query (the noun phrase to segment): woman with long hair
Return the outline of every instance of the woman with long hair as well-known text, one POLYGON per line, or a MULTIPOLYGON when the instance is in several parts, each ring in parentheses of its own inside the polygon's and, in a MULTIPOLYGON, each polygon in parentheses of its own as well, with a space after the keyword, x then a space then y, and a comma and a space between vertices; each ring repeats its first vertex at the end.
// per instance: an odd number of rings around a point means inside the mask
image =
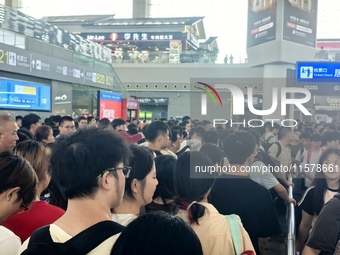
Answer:
MULTIPOLYGON (((190 174, 195 172, 195 166, 206 168, 213 166, 212 162, 204 153, 197 151, 186 152, 181 155, 177 161, 175 168, 174 180, 175 184, 175 189, 177 197, 175 203, 180 209, 177 215, 191 226, 201 241, 203 253, 208 254, 220 255, 225 254, 235 254, 232 237, 231 229, 225 216, 219 213, 212 204, 208 203, 208 196, 215 181, 214 178, 191 178, 190 174)), ((248 234, 244 228, 238 216, 237 217, 237 222, 239 226, 239 231, 241 235, 241 243, 243 251, 248 250, 255 251, 248 234)))
POLYGON ((302 209, 302 219, 299 228, 297 238, 296 246, 296 250, 302 252, 306 240, 307 240, 309 233, 311 229, 314 225, 316 221, 317 217, 325 204, 337 194, 340 190, 340 149, 332 148, 328 149, 321 154, 319 161, 315 168, 317 172, 314 179, 311 187, 306 190, 301 200, 298 204, 302 209))
POLYGON ((125 186, 125 190, 124 194, 123 201, 118 207, 112 209, 112 220, 120 224, 125 226, 133 220, 139 216, 141 208, 146 205, 152 202, 152 199, 158 183, 156 176, 156 170, 154 160, 153 161, 154 156, 153 152, 148 148, 143 146, 131 145, 132 158, 130 160, 130 171, 129 175, 126 179, 125 186))

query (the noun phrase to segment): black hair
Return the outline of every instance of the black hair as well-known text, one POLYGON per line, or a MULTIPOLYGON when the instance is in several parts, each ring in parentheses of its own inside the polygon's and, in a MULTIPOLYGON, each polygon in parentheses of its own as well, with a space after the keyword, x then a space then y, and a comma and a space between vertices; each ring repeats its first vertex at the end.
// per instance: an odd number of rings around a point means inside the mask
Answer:
POLYGON ((189 123, 190 118, 191 120, 190 116, 185 116, 182 118, 182 122, 188 121, 189 123))
POLYGON ((87 122, 89 123, 93 120, 91 119, 95 119, 95 117, 93 116, 89 116, 88 118, 87 116, 87 122))
MULTIPOLYGON (((61 191, 67 199, 87 197, 92 197, 98 188, 97 176, 103 173, 104 170, 114 167, 121 163, 126 164, 131 154, 128 144, 123 137, 108 130, 99 129, 95 127, 80 129, 71 135, 59 138, 54 146, 51 158, 51 163, 52 175, 60 187, 61 191)), ((115 170, 112 174, 117 177, 115 170)))
POLYGON ((37 176, 32 167, 30 163, 25 159, 19 156, 14 155, 11 151, 6 151, 1 153, 0 154, 0 194, 11 188, 20 187, 18 198, 17 198, 16 202, 19 202, 22 198, 27 205, 31 204, 36 197, 37 187, 38 181, 37 176))
POLYGON ((310 134, 314 133, 314 132, 313 128, 309 127, 306 127, 305 130, 307 132, 312 133, 310 134))
POLYGON ((37 114, 31 113, 29 114, 24 116, 22 120, 22 127, 23 127, 29 130, 31 125, 34 124, 35 124, 41 120, 41 119, 37 114))
POLYGON ((254 150, 256 145, 256 141, 254 137, 250 134, 246 132, 239 131, 232 134, 228 137, 222 141, 225 154, 231 164, 238 164, 243 165, 246 161, 249 156, 254 153, 254 150))
POLYGON ((25 128, 21 128, 17 130, 17 135, 19 138, 16 142, 16 144, 18 144, 24 141, 31 140, 33 140, 34 137, 33 136, 31 132, 30 132, 25 128))
POLYGON ((181 138, 183 135, 183 128, 180 126, 173 126, 171 129, 171 131, 176 131, 181 138))
POLYGON ((207 144, 208 144, 208 143, 217 145, 218 143, 218 138, 219 136, 217 132, 216 131, 208 130, 210 131, 206 131, 203 136, 202 143, 207 144))
POLYGON ((331 142, 334 141, 339 140, 339 134, 340 133, 336 132, 332 131, 334 132, 327 132, 323 134, 323 139, 327 144, 327 142, 331 142))
POLYGON ((311 134, 310 132, 306 131, 305 131, 301 133, 299 137, 301 141, 301 139, 308 139, 309 139, 309 138, 311 134))
POLYGON ((171 133, 171 141, 172 143, 176 142, 179 138, 178 136, 179 136, 178 132, 176 130, 172 130, 171 133))
POLYGON ((221 150, 224 150, 223 141, 225 139, 231 135, 231 134, 235 132, 233 129, 229 129, 222 131, 219 135, 219 146, 221 150))
MULTIPOLYGON (((131 184, 134 179, 136 179, 141 182, 143 193, 144 191, 145 183, 145 179, 147 175, 151 172, 154 162, 153 157, 153 151, 147 147, 135 145, 131 144, 133 145, 130 145, 130 149, 132 153, 132 155, 130 159, 129 166, 131 167, 131 171, 129 176, 126 180, 125 185, 125 191, 124 198, 129 198, 127 199, 135 200, 133 193, 131 189, 131 184)), ((143 195, 142 193, 143 197, 144 199, 144 193, 143 195)))
POLYGON ((149 142, 155 142, 158 136, 163 135, 164 135, 169 131, 170 133, 170 127, 165 123, 161 121, 155 121, 150 124, 149 124, 147 129, 146 132, 146 136, 149 142))
POLYGON ((292 129, 289 127, 280 127, 279 129, 278 136, 278 140, 280 140, 286 136, 288 134, 292 132, 292 129))
POLYGON ((82 120, 86 120, 87 122, 87 118, 85 116, 81 116, 78 118, 78 122, 80 122, 82 120))
MULTIPOLYGON (((315 186, 314 190, 314 194, 313 207, 315 215, 318 216, 322 209, 324 205, 324 196, 325 192, 327 189, 327 183, 326 178, 324 174, 324 171, 318 171, 316 174, 314 179, 312 185, 315 186)), ((332 154, 336 154, 339 158, 340 156, 340 149, 331 148, 326 150, 321 154, 321 155, 319 159, 318 165, 322 167, 323 169, 324 161, 332 154)), ((340 192, 340 188, 339 186, 338 192, 340 192)), ((336 170, 334 166, 334 170, 336 170)))
POLYGON ((150 255, 148 254, 177 255, 203 255, 202 247, 199 239, 191 227, 180 218, 176 216, 163 212, 153 212, 151 213, 145 214, 132 221, 123 231, 115 243, 111 251, 111 255, 150 255))
POLYGON ((123 125, 127 124, 126 123, 126 121, 120 118, 116 118, 118 119, 114 119, 111 124, 112 124, 112 126, 115 130, 116 128, 117 127, 123 125))
POLYGON ((221 149, 216 145, 212 144, 204 144, 200 149, 201 153, 202 152, 209 157, 213 164, 216 164, 221 165, 223 161, 223 153, 221 149))
POLYGON ((35 135, 34 139, 39 142, 42 142, 43 139, 46 139, 47 141, 50 131, 54 132, 50 126, 46 125, 41 125, 43 126, 40 126, 36 129, 35 134, 35 135))
POLYGON ((74 121, 72 117, 70 116, 64 116, 60 118, 59 121, 59 126, 62 126, 65 121, 69 121, 73 122, 74 121))
POLYGON ((251 129, 246 132, 250 133, 253 137, 254 135, 255 141, 256 139, 256 144, 259 145, 260 143, 260 136, 259 132, 254 129, 251 129))
POLYGON ((110 120, 107 118, 101 118, 103 119, 99 120, 98 124, 98 128, 105 129, 106 129, 110 128, 111 124, 110 120))
POLYGON ((139 134, 138 133, 137 125, 132 123, 133 124, 130 124, 127 126, 128 130, 127 132, 131 135, 139 134))
POLYGON ((21 120, 24 118, 20 115, 16 116, 15 119, 16 121, 21 120))
POLYGON ((157 176, 158 184, 154 193, 154 198, 160 197, 162 200, 165 205, 166 203, 166 199, 173 199, 175 195, 174 186, 174 169, 176 162, 176 158, 172 156, 168 155, 160 155, 155 158, 155 163, 157 176))
POLYGON ((205 167, 209 167, 213 166, 211 161, 203 152, 197 151, 193 151, 191 152, 184 152, 178 159, 176 163, 174 174, 175 191, 177 196, 175 202, 178 207, 183 210, 188 210, 188 217, 190 221, 190 224, 198 223, 198 219, 204 215, 205 211, 205 207, 193 201, 201 202, 213 185, 215 180, 212 178, 191 178, 190 173, 195 171, 195 166, 205 167))
POLYGON ((195 134, 200 137, 203 138, 204 134, 206 131, 204 127, 202 126, 197 126, 195 129, 195 134))
POLYGON ((318 133, 314 133, 310 135, 309 140, 312 141, 322 141, 323 140, 323 136, 320 134, 318 133))

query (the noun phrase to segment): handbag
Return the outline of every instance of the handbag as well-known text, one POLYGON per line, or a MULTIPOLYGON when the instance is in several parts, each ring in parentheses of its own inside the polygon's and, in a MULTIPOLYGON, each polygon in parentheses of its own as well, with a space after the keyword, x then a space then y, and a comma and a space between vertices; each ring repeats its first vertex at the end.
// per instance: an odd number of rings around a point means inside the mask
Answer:
POLYGON ((225 215, 226 219, 228 223, 232 238, 234 249, 236 255, 255 255, 254 251, 249 250, 245 251, 242 251, 242 241, 241 230, 239 222, 237 215, 233 214, 229 215, 225 215))

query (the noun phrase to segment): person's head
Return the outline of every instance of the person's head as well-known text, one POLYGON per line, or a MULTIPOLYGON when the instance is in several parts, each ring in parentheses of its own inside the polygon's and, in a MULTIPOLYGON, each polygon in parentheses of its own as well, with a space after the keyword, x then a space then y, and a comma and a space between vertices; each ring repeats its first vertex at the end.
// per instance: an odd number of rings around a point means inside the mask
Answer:
POLYGON ((10 216, 15 213, 20 212, 27 210, 32 202, 36 198, 37 184, 38 182, 37 177, 32 167, 28 161, 21 157, 13 155, 11 152, 8 151, 0 153, 0 205, 1 203, 0 212, 0 222, 2 222, 10 216))
POLYGON ((17 136, 20 138, 16 141, 16 145, 17 145, 22 142, 25 141, 29 140, 33 140, 34 138, 32 134, 26 129, 21 128, 17 130, 17 136))
POLYGON ((191 135, 190 139, 197 139, 202 140, 205 132, 206 132, 205 128, 202 126, 199 126, 195 127, 195 128, 192 135, 191 135))
POLYGON ((322 133, 320 131, 322 128, 323 127, 322 124, 316 124, 314 127, 314 132, 317 133, 322 133))
POLYGON ((53 131, 51 127, 46 125, 42 125, 36 129, 35 136, 35 140, 39 142, 47 143, 52 143, 56 140, 55 139, 53 135, 53 131))
POLYGON ((180 218, 165 212, 152 212, 139 217, 130 223, 121 234, 115 243, 111 252, 112 255, 125 255, 129 254, 133 255, 138 254, 142 255, 157 254, 167 255, 180 254, 203 255, 201 244, 199 239, 191 227, 180 218))
POLYGON ((82 116, 78 118, 78 128, 86 127, 88 123, 87 120, 87 118, 83 116, 82 116))
POLYGON ((171 128, 171 132, 174 131, 176 131, 180 137, 181 140, 183 137, 183 133, 184 131, 182 127, 180 126, 172 126, 171 128))
POLYGON ((96 117, 90 116, 87 118, 88 126, 89 126, 95 127, 97 124, 97 122, 95 118, 96 117))
POLYGON ((18 127, 20 128, 22 125, 22 121, 23 117, 20 115, 19 115, 15 117, 15 121, 18 127))
POLYGON ((60 135, 67 135, 72 134, 75 130, 75 124, 73 118, 69 116, 64 116, 60 119, 59 123, 59 127, 60 135))
POLYGON ((278 123, 273 123, 275 124, 271 124, 269 127, 270 132, 274 135, 278 135, 279 134, 280 126, 278 123))
POLYGON ((206 131, 211 130, 209 129, 213 128, 213 124, 208 120, 203 120, 202 122, 206 131))
POLYGON ((155 121, 148 125, 146 132, 146 136, 149 142, 150 143, 154 144, 158 149, 159 150, 166 149, 168 145, 170 130, 169 126, 165 123, 161 121, 155 121))
POLYGON ((305 131, 301 133, 299 137, 301 142, 303 145, 305 149, 309 149, 311 145, 309 138, 311 134, 310 132, 306 131, 305 131))
POLYGON ((173 152, 175 153, 179 150, 181 145, 181 141, 180 136, 177 131, 173 130, 171 133, 171 141, 169 149, 173 152))
POLYGON ((137 125, 132 123, 133 124, 128 125, 127 127, 128 131, 127 132, 131 135, 132 135, 138 134, 138 129, 137 125))
POLYGON ((183 122, 187 122, 191 123, 191 119, 190 116, 184 116, 182 119, 182 124, 183 122))
POLYGON ((120 131, 125 131, 126 125, 126 121, 122 119, 118 118, 116 120, 115 118, 112 122, 112 125, 113 129, 117 131, 122 130, 120 131))
POLYGON ((18 127, 16 123, 10 116, 6 115, 0 115, 0 152, 13 149, 16 144, 16 142, 19 138, 17 134, 18 127))
POLYGON ((254 153, 256 146, 256 141, 254 137, 250 134, 249 133, 240 131, 241 132, 236 132, 230 135, 230 136, 223 140, 223 146, 225 154, 228 159, 230 164, 235 165, 248 165, 252 163, 254 159, 254 153))
POLYGON ((293 135, 291 137, 291 142, 298 142, 296 143, 300 142, 300 138, 299 138, 301 133, 300 130, 296 129, 293 130, 293 135))
POLYGON ((124 199, 132 201, 137 204, 141 206, 151 203, 158 181, 156 177, 156 170, 153 158, 154 156, 152 151, 148 148, 143 146, 131 145, 130 148, 132 153, 132 157, 130 159, 130 164, 131 169, 129 177, 126 179, 125 188, 124 199))
POLYGON ((155 158, 155 164, 157 176, 158 184, 154 193, 154 198, 158 198, 159 196, 163 201, 165 205, 166 203, 166 199, 173 199, 175 195, 174 186, 174 168, 176 163, 176 159, 172 156, 168 155, 160 155, 155 158))
POLYGON ((29 114, 24 116, 22 120, 22 127, 25 128, 30 131, 33 135, 35 134, 35 130, 41 125, 41 119, 37 114, 31 113, 29 114))
POLYGON ((217 132, 215 131, 209 130, 205 132, 203 136, 202 143, 205 144, 213 144, 217 145, 218 144, 218 140, 219 136, 217 132))
POLYGON ((213 166, 213 164, 209 158, 203 152, 197 151, 193 151, 191 152, 184 152, 178 159, 175 166, 174 177, 175 190, 177 196, 176 200, 176 204, 180 209, 188 211, 188 216, 191 224, 198 223, 198 219, 204 215, 205 211, 205 207, 197 203, 203 200, 206 200, 215 181, 213 178, 191 178, 190 173, 195 171, 195 166, 206 167, 213 166))
POLYGON ((293 130, 291 128, 287 127, 282 127, 279 129, 278 136, 278 140, 283 141, 289 142, 291 139, 292 134, 293 136, 293 130))
POLYGON ((315 149, 319 149, 321 146, 323 138, 321 134, 319 133, 314 133, 310 135, 309 139, 311 143, 311 146, 315 149))
POLYGON ((51 157, 51 163, 52 175, 66 199, 93 199, 97 197, 108 204, 109 208, 113 208, 119 205, 122 201, 125 184, 125 175, 129 171, 123 166, 128 164, 128 159, 131 154, 128 144, 123 137, 108 130, 99 129, 94 127, 92 128, 80 129, 71 135, 62 137, 55 143, 51 157))
MULTIPOLYGON (((340 176, 340 149, 331 148, 326 150, 322 153, 316 166, 318 171, 317 171, 314 179, 312 185, 315 186, 315 192, 313 204, 314 210, 318 216, 324 204, 324 195, 326 190, 328 186, 328 182, 339 182, 340 176)), ((337 191, 340 192, 340 186, 337 191)))
MULTIPOLYGON (((49 160, 52 150, 48 145, 33 140, 29 140, 18 144, 14 149, 15 154, 24 158, 29 161, 37 175, 39 183, 40 192, 44 191, 47 187, 50 181, 51 175, 49 167, 49 160)), ((36 194, 39 196, 41 194, 36 194)))
POLYGON ((337 132, 327 132, 323 134, 323 139, 328 148, 339 148, 339 144, 340 134, 337 132))
POLYGON ((109 119, 107 118, 101 118, 103 119, 99 120, 98 124, 98 128, 105 129, 113 131, 113 128, 109 119))
POLYGON ((216 145, 212 144, 204 144, 200 149, 200 151, 207 155, 214 165, 222 165, 223 161, 223 153, 221 149, 216 145))
POLYGON ((189 121, 183 121, 182 124, 183 131, 184 130, 189 133, 191 129, 191 125, 189 121))

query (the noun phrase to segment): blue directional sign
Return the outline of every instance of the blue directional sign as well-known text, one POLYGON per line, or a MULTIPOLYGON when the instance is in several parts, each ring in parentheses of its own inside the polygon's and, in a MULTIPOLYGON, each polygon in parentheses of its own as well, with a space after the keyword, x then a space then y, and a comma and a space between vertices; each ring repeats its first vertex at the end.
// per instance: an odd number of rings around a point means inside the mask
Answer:
POLYGON ((297 65, 297 81, 300 82, 311 82, 340 83, 340 62, 298 62, 297 65))

